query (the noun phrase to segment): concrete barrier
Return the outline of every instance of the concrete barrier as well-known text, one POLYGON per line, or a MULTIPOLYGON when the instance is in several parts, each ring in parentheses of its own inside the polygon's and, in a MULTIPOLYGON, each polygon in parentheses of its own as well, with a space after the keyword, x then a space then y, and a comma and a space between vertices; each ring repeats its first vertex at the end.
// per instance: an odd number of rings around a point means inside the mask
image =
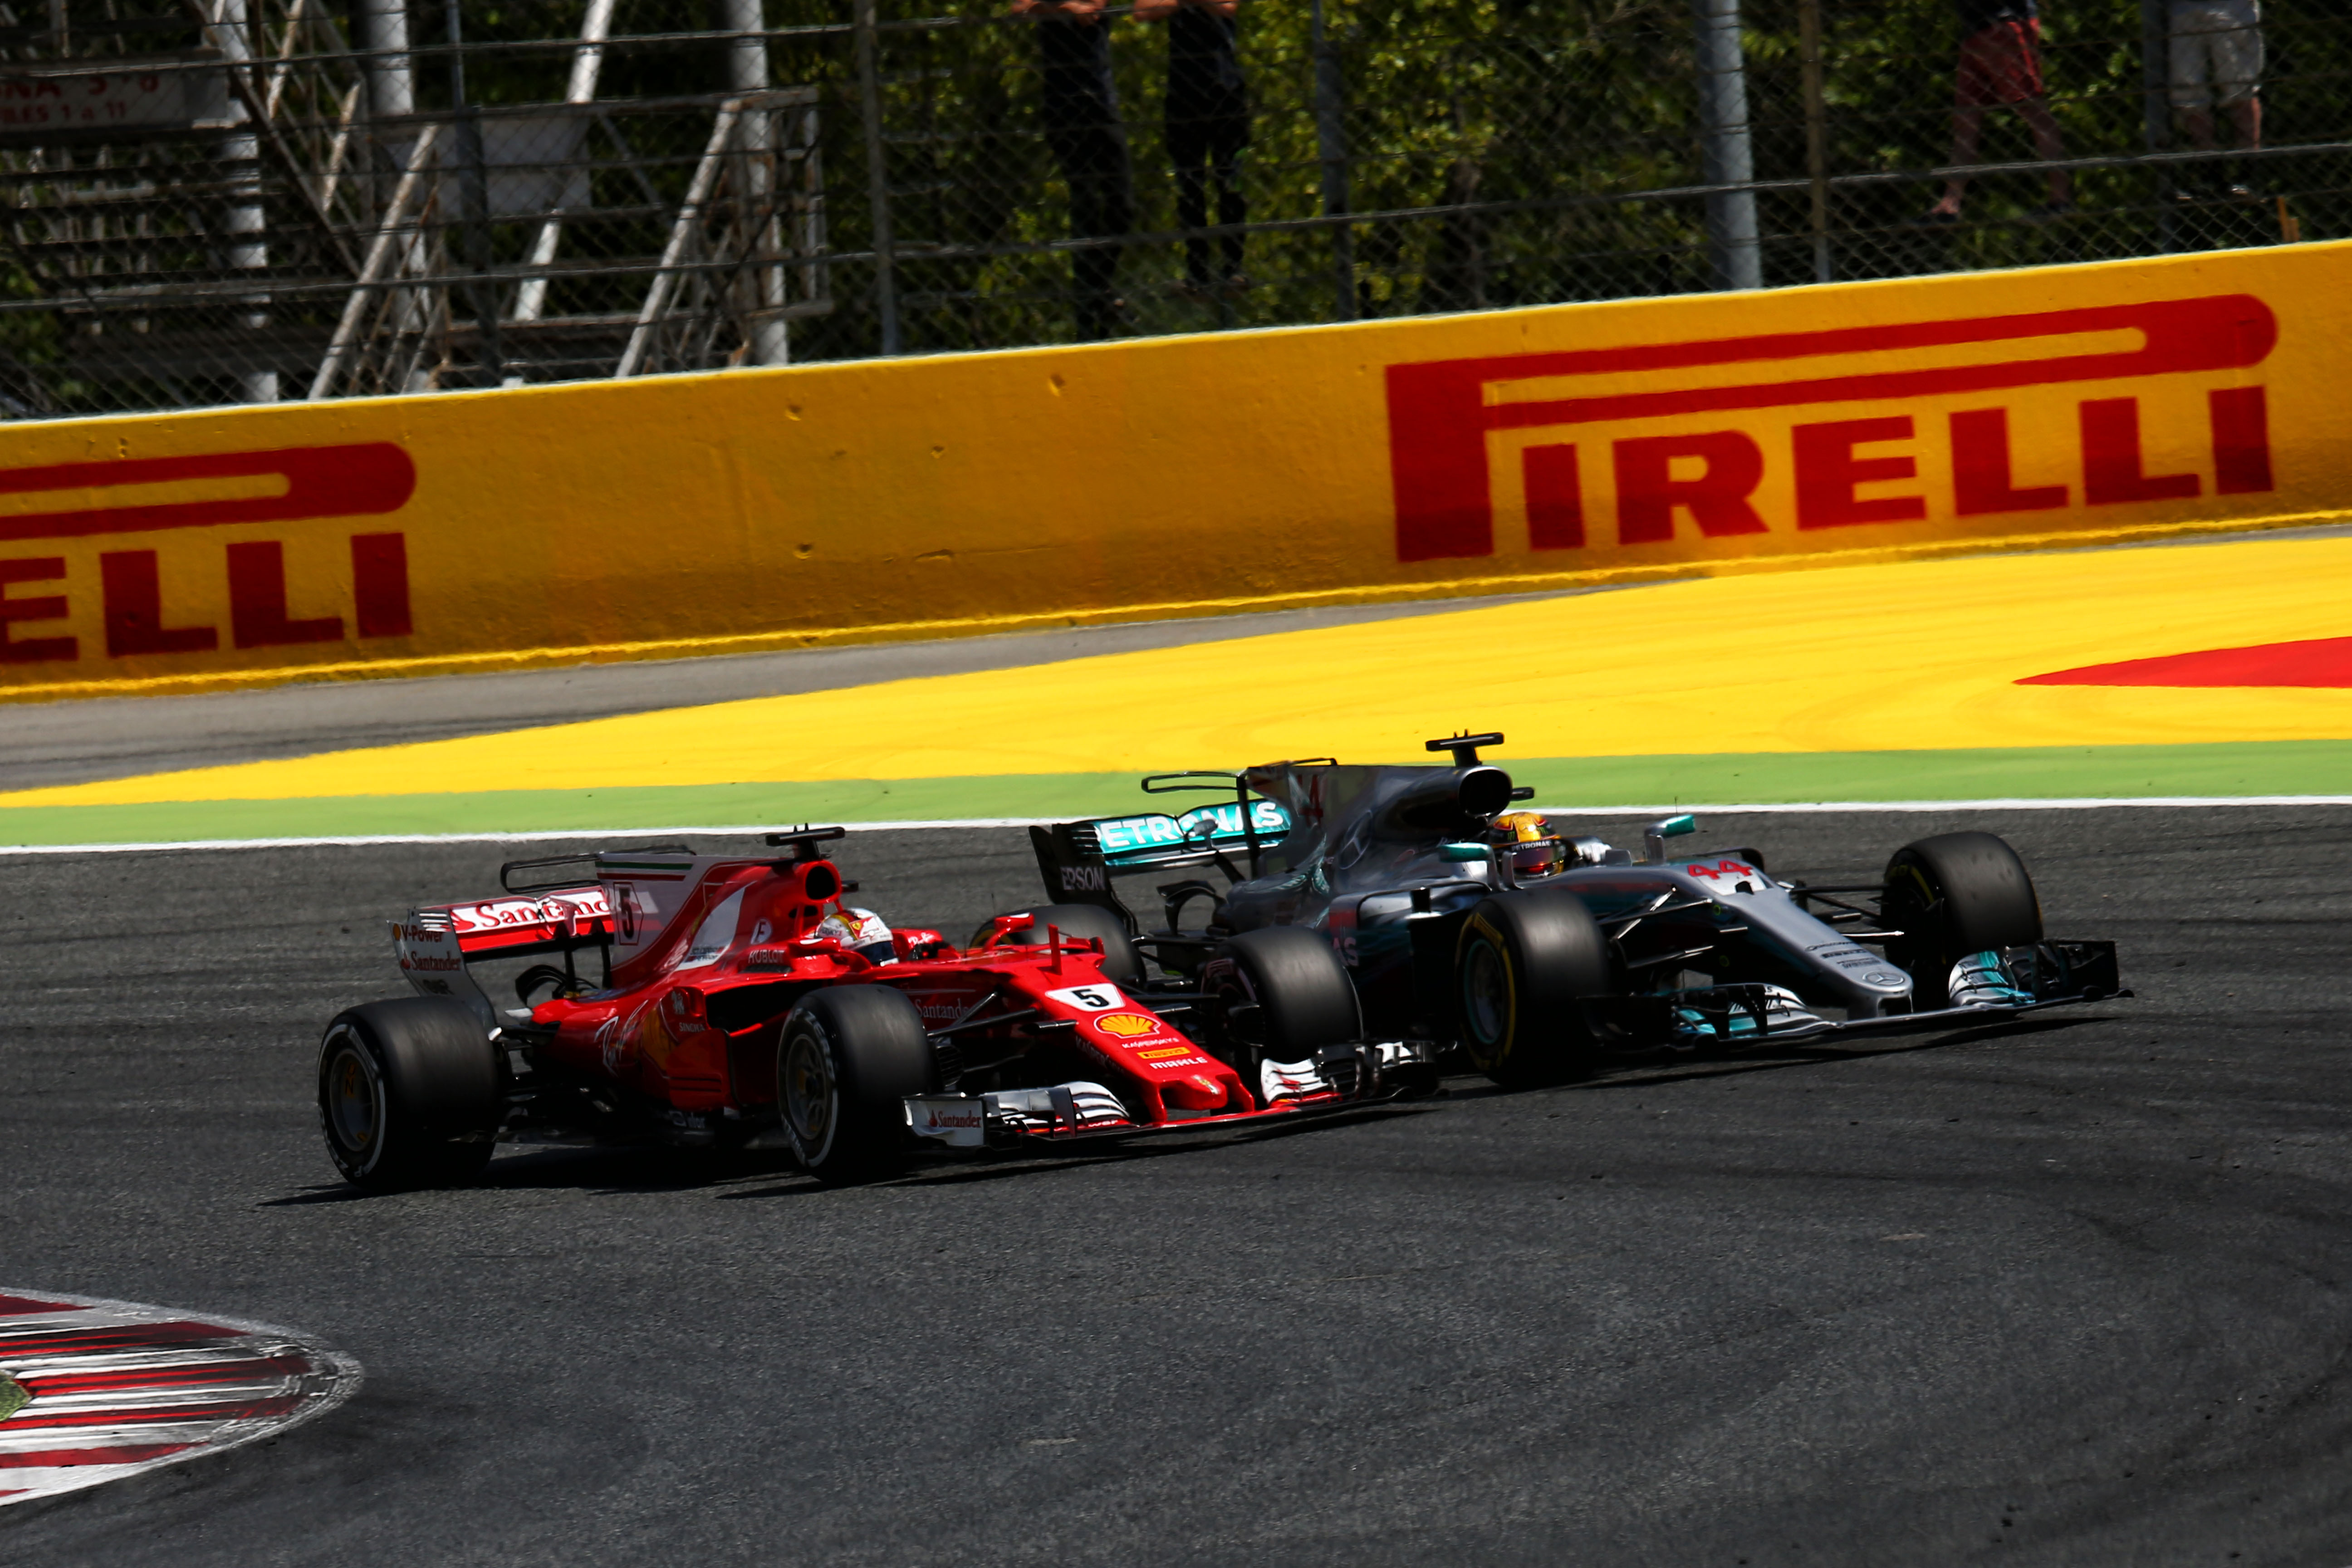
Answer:
POLYGON ((2352 245, 2334 244, 2050 269, 1577 306, 1208 337, 440 395, 21 425, 0 431, 0 697, 59 696, 705 653, 1310 604, 1461 595, 2330 520, 2352 513, 2352 456, 2340 413, 2352 363, 2352 245))

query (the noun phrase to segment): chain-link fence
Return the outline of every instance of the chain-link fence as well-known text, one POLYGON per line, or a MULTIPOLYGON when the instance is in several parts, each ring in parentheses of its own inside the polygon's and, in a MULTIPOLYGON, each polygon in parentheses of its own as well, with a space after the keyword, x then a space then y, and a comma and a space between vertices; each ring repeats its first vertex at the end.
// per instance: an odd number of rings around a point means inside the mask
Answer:
POLYGON ((920 0, 185 0, 186 10, 132 16, 114 0, 50 0, 37 16, 0 5, 0 180, 8 207, 0 300, 0 399, 14 416, 424 390, 1268 325, 2117 258, 2352 233, 2352 30, 2321 0, 2045 0, 2040 40, 1998 0, 1903 0, 1863 8, 1790 0, 1242 0, 1230 17, 1192 0, 919 16, 920 0))

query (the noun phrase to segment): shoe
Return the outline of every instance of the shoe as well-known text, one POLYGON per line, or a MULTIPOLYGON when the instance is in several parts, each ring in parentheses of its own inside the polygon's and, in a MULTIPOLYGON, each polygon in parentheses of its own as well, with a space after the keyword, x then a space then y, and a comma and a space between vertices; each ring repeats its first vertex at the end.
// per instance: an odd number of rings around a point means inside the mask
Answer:
POLYGON ((2031 211, 2026 216, 2028 222, 2045 223, 2071 217, 2076 215, 2077 210, 2074 203, 2071 201, 2054 201, 2045 203, 2031 211))
POLYGON ((1183 300, 1197 303, 1205 302, 1211 298, 1211 286, 1207 280, 1187 277, 1177 280, 1171 284, 1171 291, 1183 300))
POLYGON ((1236 272, 1223 280, 1222 286, 1223 291, 1235 295, 1245 294, 1256 287, 1255 280, 1248 274, 1236 272))
POLYGON ((2243 184, 2231 184, 2226 187, 2223 193, 2226 199, 2241 202, 2255 202, 2264 199, 2263 195, 2253 187, 2243 184))

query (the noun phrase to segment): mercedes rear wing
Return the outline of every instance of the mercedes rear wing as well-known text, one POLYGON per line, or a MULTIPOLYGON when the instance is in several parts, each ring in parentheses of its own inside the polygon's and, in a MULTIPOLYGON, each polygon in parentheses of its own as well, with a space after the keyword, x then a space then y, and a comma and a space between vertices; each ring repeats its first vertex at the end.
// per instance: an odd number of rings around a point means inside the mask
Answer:
POLYGON ((1180 815, 1150 813, 1066 822, 1029 829, 1045 891, 1050 901, 1094 904, 1118 912, 1134 930, 1136 921, 1114 889, 1114 878, 1214 866, 1233 883, 1255 874, 1265 848, 1286 836, 1292 827, 1289 814, 1276 802, 1246 796, 1237 775, 1220 772, 1151 775, 1141 781, 1145 792, 1156 794, 1206 790, 1234 792, 1235 798, 1193 808, 1180 815), (1246 858, 1246 871, 1235 865, 1227 853, 1238 847, 1246 858))

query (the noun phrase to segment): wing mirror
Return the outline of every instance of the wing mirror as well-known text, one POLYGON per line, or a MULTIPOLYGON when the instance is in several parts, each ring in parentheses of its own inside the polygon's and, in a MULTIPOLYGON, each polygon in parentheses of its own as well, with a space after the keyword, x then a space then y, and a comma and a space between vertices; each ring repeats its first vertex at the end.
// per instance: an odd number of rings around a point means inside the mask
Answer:
POLYGON ((1687 814, 1678 814, 1660 820, 1646 826, 1643 831, 1646 858, 1650 862, 1663 862, 1665 858, 1665 839, 1695 833, 1697 829, 1696 818, 1687 814))

